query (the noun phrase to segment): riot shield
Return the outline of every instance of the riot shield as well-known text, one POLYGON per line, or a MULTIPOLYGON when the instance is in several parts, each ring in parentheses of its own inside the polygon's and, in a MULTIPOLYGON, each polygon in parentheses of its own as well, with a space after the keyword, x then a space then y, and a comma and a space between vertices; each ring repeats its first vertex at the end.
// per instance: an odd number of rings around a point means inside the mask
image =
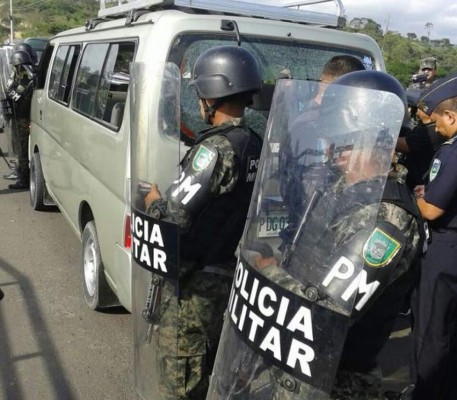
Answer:
POLYGON ((281 79, 277 84, 269 117, 260 165, 246 227, 240 245, 240 252, 221 338, 207 399, 302 399, 319 400, 329 398, 350 320, 363 311, 377 295, 376 272, 399 252, 396 243, 374 228, 395 145, 404 115, 404 104, 393 93, 329 84, 320 107, 312 100, 318 90, 317 83, 281 79))
POLYGON ((6 90, 8 86, 8 82, 10 78, 12 70, 12 65, 8 62, 10 61, 11 49, 1 48, 0 51, 0 100, 6 98, 6 90))
POLYGON ((152 211, 146 202, 146 196, 155 184, 164 197, 170 184, 179 178, 180 147, 179 132, 179 102, 180 76, 178 68, 173 64, 156 64, 132 63, 130 74, 131 162, 131 221, 132 243, 132 309, 134 332, 134 380, 136 389, 143 400, 174 398, 176 385, 170 377, 174 368, 172 364, 177 350, 177 315, 176 298, 179 267, 178 247, 179 239, 179 231, 177 214, 169 213, 168 218, 163 218, 152 211))
POLYGON ((16 137, 13 132, 16 128, 16 124, 13 113, 13 103, 11 99, 7 99, 7 90, 12 83, 13 69, 10 61, 12 50, 11 48, 2 48, 0 51, 0 97, 2 118, 4 126, 3 129, 6 135, 6 140, 8 148, 8 156, 15 156, 17 152, 16 137))

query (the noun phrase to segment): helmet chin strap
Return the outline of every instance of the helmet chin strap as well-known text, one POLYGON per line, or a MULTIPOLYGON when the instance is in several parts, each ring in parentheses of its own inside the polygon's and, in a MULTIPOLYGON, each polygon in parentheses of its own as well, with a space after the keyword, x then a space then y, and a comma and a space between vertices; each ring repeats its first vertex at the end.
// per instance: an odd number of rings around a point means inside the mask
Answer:
POLYGON ((223 103, 218 98, 213 105, 209 105, 207 101, 207 99, 202 99, 201 97, 201 99, 203 106, 204 114, 205 118, 204 118, 206 123, 212 125, 213 123, 213 119, 216 111, 220 106, 223 103))

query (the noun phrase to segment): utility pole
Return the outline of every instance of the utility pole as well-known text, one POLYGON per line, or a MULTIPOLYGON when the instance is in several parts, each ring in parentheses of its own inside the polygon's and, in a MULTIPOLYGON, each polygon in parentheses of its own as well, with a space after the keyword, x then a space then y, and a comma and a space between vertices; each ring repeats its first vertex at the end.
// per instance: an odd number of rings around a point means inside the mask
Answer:
POLYGON ((12 0, 10 0, 10 16, 9 14, 10 22, 10 43, 11 45, 14 41, 13 21, 13 13, 12 0))

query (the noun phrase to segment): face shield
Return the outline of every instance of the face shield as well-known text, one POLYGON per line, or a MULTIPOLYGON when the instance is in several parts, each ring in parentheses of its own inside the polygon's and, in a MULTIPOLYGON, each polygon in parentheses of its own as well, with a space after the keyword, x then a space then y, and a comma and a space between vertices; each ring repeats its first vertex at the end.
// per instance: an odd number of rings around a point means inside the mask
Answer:
POLYGON ((349 176, 359 175, 360 179, 367 178, 373 175, 385 173, 386 159, 390 160, 394 146, 393 136, 399 133, 392 131, 389 120, 389 115, 398 119, 399 107, 399 102, 391 101, 394 95, 392 93, 338 85, 330 85, 327 90, 322 102, 320 116, 316 124, 318 132, 322 135, 329 148, 330 165, 338 170, 344 176, 349 176), (384 112, 378 111, 381 103, 384 112))

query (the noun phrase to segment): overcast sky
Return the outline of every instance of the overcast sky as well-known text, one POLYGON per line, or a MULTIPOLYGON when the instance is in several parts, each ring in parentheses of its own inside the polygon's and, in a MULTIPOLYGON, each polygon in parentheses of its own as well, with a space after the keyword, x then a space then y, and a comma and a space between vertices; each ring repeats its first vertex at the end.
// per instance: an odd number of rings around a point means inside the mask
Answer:
POLYGON ((430 34, 430 39, 436 39, 449 38, 452 44, 457 44, 457 1, 453 0, 342 0, 349 20, 355 17, 367 17, 371 18, 380 24, 384 31, 387 25, 390 30, 396 31, 404 35, 409 32, 415 32, 419 37, 429 35, 425 26, 430 21, 433 25, 430 34))
MULTIPOLYGON (((342 0, 347 16, 349 21, 355 17, 366 17, 372 19, 381 25, 384 32, 387 26, 389 30, 398 32, 405 36, 408 32, 416 33, 419 38, 428 35, 425 25, 429 22, 433 24, 430 33, 430 39, 438 39, 449 38, 452 44, 457 44, 457 0, 342 0)), ((329 3, 319 7, 330 7, 336 9, 334 3, 329 3)))

